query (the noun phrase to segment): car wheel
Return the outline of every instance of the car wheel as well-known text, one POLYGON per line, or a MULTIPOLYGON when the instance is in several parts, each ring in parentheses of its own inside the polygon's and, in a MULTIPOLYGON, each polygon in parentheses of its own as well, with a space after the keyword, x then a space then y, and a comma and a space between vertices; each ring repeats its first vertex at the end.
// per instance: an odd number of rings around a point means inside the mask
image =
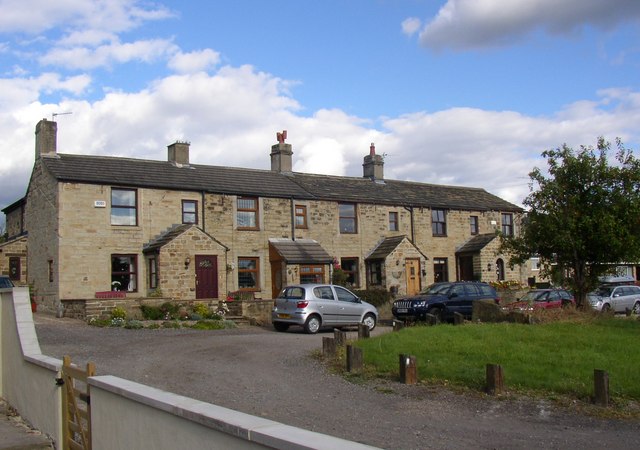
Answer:
POLYGON ((435 316, 436 320, 436 323, 441 323, 443 320, 443 312, 442 308, 438 307, 430 307, 427 311, 426 313, 435 316))
POLYGON ((283 332, 287 331, 290 325, 286 323, 280 322, 274 322, 273 325, 276 331, 283 332))
POLYGON ((376 325, 376 319, 374 315, 372 314, 366 314, 363 319, 362 323, 368 327, 370 331, 374 329, 376 325))
POLYGON ((320 318, 316 315, 314 315, 309 317, 305 323, 304 328, 305 332, 309 334, 314 334, 318 332, 320 328, 321 322, 320 318))
POLYGON ((609 304, 604 304, 602 307, 601 311, 607 313, 605 312, 609 312, 611 308, 609 304))
POLYGON ((640 315, 640 301, 639 301, 637 302, 636 302, 633 308, 633 313, 637 315, 640 315))

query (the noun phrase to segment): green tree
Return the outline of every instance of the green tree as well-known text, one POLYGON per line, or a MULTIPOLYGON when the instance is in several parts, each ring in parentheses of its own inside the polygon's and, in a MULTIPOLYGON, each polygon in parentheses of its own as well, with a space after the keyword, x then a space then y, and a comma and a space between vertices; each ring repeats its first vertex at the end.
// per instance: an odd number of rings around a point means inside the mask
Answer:
POLYGON ((577 152, 565 145, 559 148, 541 153, 549 166, 546 174, 537 167, 529 174, 531 191, 523 203, 528 211, 519 235, 512 237, 502 236, 501 250, 510 256, 510 264, 521 264, 535 254, 540 257, 541 275, 549 277, 560 277, 564 285, 573 290, 578 307, 587 308, 586 294, 596 287, 599 277, 611 273, 618 263, 638 262, 640 258, 640 162, 617 138, 615 158, 607 158, 612 144, 599 137, 596 148, 581 146, 577 152))

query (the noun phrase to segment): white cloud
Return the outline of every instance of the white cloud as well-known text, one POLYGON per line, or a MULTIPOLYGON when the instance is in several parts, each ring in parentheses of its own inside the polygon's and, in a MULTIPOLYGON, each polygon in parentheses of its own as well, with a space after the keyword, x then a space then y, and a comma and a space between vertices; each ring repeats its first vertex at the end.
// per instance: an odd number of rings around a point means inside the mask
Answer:
POLYGON ((64 78, 55 73, 44 73, 36 77, 28 78, 11 78, 0 79, 0 107, 5 111, 10 111, 14 108, 20 108, 24 106, 37 101, 42 93, 50 93, 60 91, 68 92, 75 95, 79 95, 87 89, 91 82, 91 78, 87 75, 81 75, 64 78))
POLYGON ((403 33, 409 36, 411 36, 419 30, 422 25, 422 23, 420 19, 413 17, 404 20, 401 25, 403 33))
POLYGON ((208 49, 186 53, 178 52, 171 58, 168 64, 169 68, 180 73, 191 73, 210 69, 215 67, 220 61, 220 54, 214 50, 208 49))
POLYGON ((174 16, 172 12, 165 7, 133 0, 88 1, 84 0, 58 0, 54 1, 44 0, 0 0, 0 32, 16 32, 32 34, 37 34, 61 26, 67 29, 99 29, 105 31, 120 32, 132 29, 144 21, 165 19, 174 16))
POLYGON ((564 34, 588 25, 604 28, 609 28, 623 22, 640 19, 640 3, 636 0, 525 0, 507 2, 502 0, 448 0, 433 20, 427 23, 420 34, 420 42, 425 46, 436 49, 449 48, 479 48, 510 43, 539 29, 555 34, 564 34))
POLYGON ((95 48, 85 47, 63 48, 55 48, 39 59, 42 65, 53 65, 70 69, 80 69, 87 70, 110 65, 116 63, 120 64, 132 61, 151 62, 164 58, 178 51, 177 47, 170 40, 162 39, 155 39, 151 40, 142 40, 129 43, 115 42, 95 48))

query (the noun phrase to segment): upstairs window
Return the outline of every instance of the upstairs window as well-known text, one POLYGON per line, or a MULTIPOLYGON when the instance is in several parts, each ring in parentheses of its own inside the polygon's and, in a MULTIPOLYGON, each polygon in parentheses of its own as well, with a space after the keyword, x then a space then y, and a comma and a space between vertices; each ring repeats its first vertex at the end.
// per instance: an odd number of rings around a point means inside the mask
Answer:
POLYGON ((307 223, 307 207, 303 205, 295 205, 295 227, 300 229, 304 229, 308 228, 307 223))
POLYGON ((513 236, 514 234, 513 219, 513 215, 504 213, 503 215, 502 213, 502 233, 506 236, 513 236))
POLYGON ((432 209, 432 232, 433 236, 446 236, 447 232, 446 225, 446 214, 445 210, 441 209, 432 209))
POLYGON ((197 205, 197 201, 191 200, 182 200, 182 224, 197 224, 198 222, 197 205))
POLYGON ((479 233, 478 217, 476 216, 470 216, 470 233, 471 235, 475 235, 479 233))
POLYGON ((245 230, 257 230, 259 226, 258 217, 258 198, 252 197, 238 197, 237 202, 237 228, 245 230))
POLYGON ((397 231, 399 230, 398 213, 396 212, 389 212, 389 231, 397 231))
POLYGON ((339 223, 340 233, 345 234, 353 234, 357 233, 357 224, 356 205, 349 203, 343 203, 339 205, 339 223))
POLYGON ((137 226, 137 192, 133 189, 122 189, 112 188, 111 193, 111 225, 130 226, 137 226))

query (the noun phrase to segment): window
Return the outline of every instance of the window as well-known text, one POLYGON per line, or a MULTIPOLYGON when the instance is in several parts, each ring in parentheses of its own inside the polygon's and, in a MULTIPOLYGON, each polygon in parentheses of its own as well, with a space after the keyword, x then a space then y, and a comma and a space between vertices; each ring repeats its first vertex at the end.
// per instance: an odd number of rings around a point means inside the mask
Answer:
POLYGON ((357 233, 357 228, 356 205, 354 204, 344 203, 339 205, 339 223, 340 233, 347 234, 353 234, 357 233))
POLYGON ((157 263, 157 257, 151 257, 148 261, 148 269, 149 285, 149 289, 156 289, 158 284, 157 263))
POLYGON ((449 281, 448 276, 448 262, 447 258, 434 258, 434 264, 433 268, 434 272, 434 282, 438 282, 449 281))
POLYGON ((471 235, 475 235, 479 233, 478 217, 476 216, 470 216, 470 233, 471 235))
POLYGON ((21 275, 21 270, 20 257, 9 257, 9 275, 10 279, 16 281, 20 281, 21 275))
POLYGON ((398 213, 396 212, 389 212, 389 230, 392 231, 399 231, 398 213))
POLYGON ((355 287, 359 287, 359 262, 358 258, 341 258, 340 265, 346 276, 346 281, 349 286, 355 287))
POLYGON ((339 301, 343 302, 356 303, 358 302, 358 297, 357 297, 346 289, 335 285, 334 289, 335 289, 338 300, 339 301))
POLYGON ((111 193, 111 225, 136 226, 137 224, 137 194, 136 190, 130 189, 120 189, 112 188, 111 193))
POLYGON ((533 271, 539 271, 540 269, 540 258, 538 257, 532 257, 531 259, 530 257, 531 269, 533 271))
POLYGON ((258 217, 258 199, 253 197, 238 197, 237 202, 237 225, 238 229, 252 230, 256 230, 259 228, 258 217))
POLYGON ((197 205, 197 201, 191 200, 182 200, 182 224, 197 224, 198 222, 197 205))
POLYGON ((505 279, 505 267, 504 262, 501 258, 496 260, 496 274, 499 282, 500 281, 504 281, 505 279))
POLYGON ((514 234, 513 223, 513 215, 511 214, 502 214, 502 233, 506 236, 513 236, 514 234))
POLYGON ((299 228, 304 229, 308 228, 307 225, 307 207, 303 205, 295 205, 295 228, 299 228))
POLYGON ((259 258, 238 258, 238 286, 240 290, 260 290, 259 275, 259 258))
POLYGON ((372 261, 368 264, 368 275, 369 285, 373 286, 377 286, 382 285, 382 272, 383 260, 376 260, 372 261))
POLYGON ((116 291, 137 292, 137 255, 111 255, 111 290, 116 291))
POLYGON ((324 265, 300 265, 300 284, 309 283, 324 283, 324 265))
POLYGON ((447 231, 446 228, 446 217, 445 210, 441 209, 432 209, 432 232, 433 236, 446 236, 447 231))

